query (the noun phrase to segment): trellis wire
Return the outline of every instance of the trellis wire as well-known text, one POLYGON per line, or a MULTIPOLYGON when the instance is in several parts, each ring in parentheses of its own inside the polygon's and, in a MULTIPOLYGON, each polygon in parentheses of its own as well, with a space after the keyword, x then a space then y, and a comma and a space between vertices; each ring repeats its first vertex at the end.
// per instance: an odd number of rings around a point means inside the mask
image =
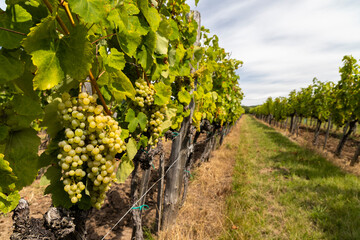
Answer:
POLYGON ((134 207, 135 207, 137 203, 141 201, 144 196, 162 179, 163 179, 171 168, 180 158, 180 155, 168 168, 163 176, 161 177, 141 196, 129 209, 116 223, 103 237, 101 240, 104 240, 107 235, 123 220, 126 215, 128 215, 133 208, 134 207))
MULTIPOLYGON (((124 219, 137 204, 137 203, 141 201, 143 197, 145 197, 148 192, 155 186, 156 186, 157 183, 164 178, 173 165, 180 159, 180 156, 178 156, 178 157, 168 168, 163 176, 161 177, 152 185, 151 186, 129 209, 115 224, 101 239, 102 240, 104 240, 111 231, 124 219)), ((205 142, 217 135, 220 135, 217 133, 211 137, 208 138, 198 143, 192 144, 195 145, 200 144, 205 142)))

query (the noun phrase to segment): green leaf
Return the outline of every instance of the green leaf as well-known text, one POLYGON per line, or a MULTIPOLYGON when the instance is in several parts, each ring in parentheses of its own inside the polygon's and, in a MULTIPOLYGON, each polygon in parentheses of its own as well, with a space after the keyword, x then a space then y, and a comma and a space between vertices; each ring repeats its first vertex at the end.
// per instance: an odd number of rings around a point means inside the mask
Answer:
POLYGON ((159 105, 165 105, 168 103, 169 103, 171 95, 171 87, 164 84, 165 83, 159 82, 155 84, 154 87, 156 91, 156 93, 154 99, 154 104, 159 105))
POLYGON ((68 194, 64 189, 64 184, 60 180, 62 176, 61 169, 59 166, 56 165, 51 167, 46 171, 50 173, 46 175, 47 180, 43 180, 43 181, 50 182, 49 186, 46 188, 44 194, 51 194, 52 200, 52 204, 56 207, 61 206, 65 208, 70 208, 72 205, 68 194))
POLYGON ((110 53, 108 56, 105 47, 101 47, 99 51, 100 55, 104 58, 103 59, 104 64, 110 67, 121 71, 125 66, 126 60, 125 62, 124 54, 118 51, 117 49, 113 48, 110 49, 110 53))
POLYGON ((130 160, 129 160, 128 156, 124 155, 122 158, 117 171, 116 173, 117 181, 120 183, 124 183, 128 177, 134 169, 134 165, 132 161, 130 160))
POLYGON ((10 165, 9 162, 4 159, 4 155, 0 153, 0 175, 2 178, 1 182, 0 183, 0 192, 7 194, 11 193, 15 188, 15 183, 17 180, 17 178, 13 172, 12 168, 8 165, 10 165))
POLYGON ((18 115, 27 116, 34 116, 34 118, 42 115, 43 113, 43 111, 40 105, 40 101, 36 101, 29 97, 25 95, 15 95, 12 101, 14 110, 18 115))
POLYGON ((37 152, 40 141, 35 130, 29 128, 19 131, 11 132, 9 136, 5 151, 5 158, 10 162, 10 166, 13 170, 14 174, 19 178, 16 184, 17 189, 21 189, 22 187, 30 185, 35 179, 37 175, 39 169, 37 168, 38 158, 37 152))
POLYGON ((64 78, 64 74, 62 70, 58 59, 55 52, 51 50, 39 50, 31 53, 33 62, 37 66, 37 70, 35 74, 34 80, 34 89, 44 90, 49 89, 59 84, 64 78))
POLYGON ((197 61, 200 61, 204 54, 204 48, 197 46, 195 46, 194 49, 194 56, 197 61))
POLYGON ((4 141, 8 136, 9 134, 10 128, 8 126, 2 125, 0 127, 0 142, 4 141))
POLYGON ((199 1, 200 0, 195 0, 195 6, 197 6, 199 1))
POLYGON ((98 0, 68 0, 68 2, 70 6, 72 11, 80 16, 85 22, 90 23, 96 23, 102 21, 110 11, 111 10, 110 5, 108 1, 98 0))
POLYGON ((19 77, 23 74, 24 70, 24 64, 18 59, 20 58, 16 58, 11 55, 6 53, 2 50, 0 52, 0 84, 9 81, 13 80, 19 77))
POLYGON ((202 113, 200 112, 195 112, 193 116, 193 117, 197 122, 201 121, 202 117, 202 113))
POLYGON ((52 48, 53 41, 57 38, 55 17, 51 16, 50 16, 40 21, 42 22, 38 24, 30 29, 30 32, 24 40, 22 44, 26 52, 30 54, 35 51, 40 50, 47 50, 52 48))
MULTIPOLYGON (((58 167, 52 166, 48 168, 45 173, 40 179, 40 186, 46 186, 50 184, 52 180, 53 181, 55 181, 57 180, 53 178, 55 177, 59 177, 58 173, 59 171, 58 167)), ((61 177, 60 175, 60 177, 59 180, 61 177)))
POLYGON ((127 154, 130 161, 134 158, 138 150, 137 151, 137 146, 136 141, 132 138, 130 138, 126 146, 127 148, 127 154))
POLYGON ((63 129, 63 127, 58 117, 58 112, 57 114, 58 108, 58 103, 60 102, 59 99, 55 99, 45 107, 44 112, 45 110, 45 114, 42 122, 40 126, 46 126, 47 128, 47 134, 49 134, 51 138, 54 138, 59 131, 63 129))
POLYGON ((92 45, 87 36, 88 34, 88 30, 85 26, 81 25, 77 25, 76 27, 71 29, 69 36, 64 36, 61 40, 59 49, 57 53, 60 63, 64 72, 69 75, 73 78, 81 81, 85 79, 88 75, 90 69, 92 65, 93 59, 92 45))
POLYGON ((147 122, 147 117, 144 113, 140 112, 137 117, 138 119, 139 124, 141 128, 141 130, 144 130, 146 126, 147 122))
POLYGON ((171 25, 170 26, 170 21, 167 19, 162 19, 162 21, 161 21, 159 26, 158 33, 159 34, 164 37, 167 38, 169 38, 171 35, 173 31, 171 25))
POLYGON ((127 55, 131 57, 135 56, 137 48, 141 44, 142 38, 141 36, 148 34, 148 30, 142 26, 142 24, 137 16, 130 16, 129 19, 129 24, 126 30, 122 31, 121 30, 117 32, 116 36, 119 44, 121 48, 127 55))
POLYGON ((30 13, 29 13, 23 8, 20 5, 16 4, 15 3, 13 10, 12 21, 15 22, 24 22, 31 21, 32 19, 32 17, 30 13))
POLYGON ((151 52, 147 51, 149 50, 144 46, 142 46, 139 52, 138 51, 136 58, 137 56, 138 61, 140 64, 144 69, 146 71, 151 67, 154 62, 154 60, 151 52))
POLYGON ((155 8, 149 6, 148 0, 138 0, 138 6, 140 10, 146 19, 151 28, 154 32, 156 32, 159 26, 161 19, 161 18, 158 12, 155 8))
POLYGON ((15 209, 19 202, 20 198, 19 192, 17 191, 13 191, 15 192, 12 192, 8 195, 6 195, 0 192, 0 211, 4 213, 7 213, 15 209))
POLYGON ((126 97, 133 99, 135 96, 136 92, 129 78, 121 71, 116 71, 109 74, 110 78, 111 78, 109 88, 110 92, 112 93, 116 101, 119 103, 126 99, 126 97))
POLYGON ((190 93, 189 92, 184 89, 186 88, 182 88, 181 91, 178 92, 178 100, 182 103, 186 104, 187 106, 190 103, 191 99, 190 93))
MULTIPOLYGON (((31 21, 23 22, 19 23, 11 21, 11 14, 10 16, 8 12, 5 14, 0 14, 0 27, 11 30, 21 33, 26 34, 29 32, 29 28, 31 27, 32 23, 31 21)), ((1 30, 0 33, 0 46, 4 48, 11 49, 17 48, 20 46, 20 42, 25 38, 25 36, 20 34, 15 34, 11 32, 1 30)))
POLYGON ((135 131, 137 126, 139 122, 135 115, 135 114, 134 110, 130 108, 127 112, 125 119, 126 122, 129 122, 128 129, 130 132, 134 132, 135 131))
POLYGON ((161 55, 163 55, 167 54, 169 45, 169 40, 167 38, 163 37, 157 33, 156 35, 157 37, 156 45, 156 49, 155 52, 161 55))

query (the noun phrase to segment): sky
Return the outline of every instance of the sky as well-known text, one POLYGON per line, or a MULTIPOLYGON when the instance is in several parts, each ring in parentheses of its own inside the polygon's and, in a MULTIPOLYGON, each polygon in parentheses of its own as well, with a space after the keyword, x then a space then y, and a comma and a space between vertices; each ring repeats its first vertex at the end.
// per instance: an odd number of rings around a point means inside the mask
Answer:
MULTIPOLYGON (((243 105, 254 105, 261 104, 269 97, 287 96, 290 91, 294 89, 298 90, 311 84, 314 77, 324 82, 329 81, 337 82, 340 78, 338 70, 342 65, 342 56, 352 54, 356 59, 360 59, 360 1, 356 0, 251 0, 200 0, 198 6, 195 8, 195 0, 187 0, 190 7, 201 12, 201 24, 210 30, 212 34, 219 35, 220 44, 226 51, 231 53, 231 57, 244 61, 243 65, 238 71, 240 78, 240 85, 245 95, 243 105)), ((4 9, 5 0, 0 0, 0 8, 4 9)))
POLYGON ((340 78, 339 69, 342 65, 342 57, 349 54, 360 60, 360 1, 340 0, 274 0, 270 1, 262 0, 200 0, 198 6, 194 6, 194 0, 189 0, 188 3, 192 9, 197 10, 201 13, 201 24, 210 30, 212 34, 219 35, 220 44, 226 51, 231 53, 231 57, 244 61, 243 65, 238 71, 240 78, 240 85, 245 95, 243 105, 255 105, 263 103, 269 97, 288 96, 289 92, 294 89, 298 90, 311 84, 314 77, 324 82, 329 81, 337 82, 340 78))

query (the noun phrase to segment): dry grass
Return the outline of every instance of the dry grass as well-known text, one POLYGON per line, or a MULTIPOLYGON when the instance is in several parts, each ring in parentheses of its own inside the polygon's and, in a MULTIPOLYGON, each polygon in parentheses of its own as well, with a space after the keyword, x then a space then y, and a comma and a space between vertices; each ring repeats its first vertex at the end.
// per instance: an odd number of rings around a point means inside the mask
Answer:
POLYGON ((233 129, 229 135, 225 139, 223 144, 220 148, 213 152, 209 162, 203 163, 199 168, 195 170, 196 177, 190 184, 186 201, 177 218, 176 223, 171 229, 159 233, 158 238, 160 240, 164 239, 179 240, 190 239, 207 240, 216 238, 225 232, 226 210, 226 204, 225 200, 232 190, 232 174, 237 154, 240 135, 241 120, 233 129))

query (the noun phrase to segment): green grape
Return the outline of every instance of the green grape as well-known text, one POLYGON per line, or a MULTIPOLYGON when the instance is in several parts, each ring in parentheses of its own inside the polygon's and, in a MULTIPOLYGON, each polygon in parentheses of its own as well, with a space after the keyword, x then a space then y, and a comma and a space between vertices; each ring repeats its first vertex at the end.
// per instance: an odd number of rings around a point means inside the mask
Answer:
MULTIPOLYGON (((162 130, 160 126, 165 121, 166 106, 158 106, 154 104, 154 97, 155 93, 156 93, 152 84, 147 85, 147 82, 142 79, 138 79, 135 83, 136 89, 136 94, 134 103, 135 105, 134 110, 137 106, 141 108, 140 111, 147 115, 147 123, 144 129, 146 135, 147 132, 149 140, 148 144, 152 145, 155 141, 156 144, 159 141, 157 140, 161 135, 162 130)), ((119 141, 114 144, 114 149, 122 149, 122 142, 119 141), (116 144, 120 144, 120 146, 116 144)))
POLYGON ((110 189, 111 183, 114 180, 115 176, 111 170, 115 169, 115 155, 127 149, 121 137, 121 129, 118 124, 112 117, 103 115, 104 107, 96 104, 97 95, 90 96, 86 93, 80 93, 77 98, 65 93, 62 96, 62 101, 58 105, 58 111, 59 117, 65 129, 65 139, 58 144, 61 153, 58 154, 59 164, 62 169, 62 176, 64 188, 73 204, 81 201, 85 187, 85 182, 89 182, 87 189, 90 194, 92 206, 100 208, 104 202, 106 191, 110 189), (114 149, 114 142, 116 146, 114 149))

